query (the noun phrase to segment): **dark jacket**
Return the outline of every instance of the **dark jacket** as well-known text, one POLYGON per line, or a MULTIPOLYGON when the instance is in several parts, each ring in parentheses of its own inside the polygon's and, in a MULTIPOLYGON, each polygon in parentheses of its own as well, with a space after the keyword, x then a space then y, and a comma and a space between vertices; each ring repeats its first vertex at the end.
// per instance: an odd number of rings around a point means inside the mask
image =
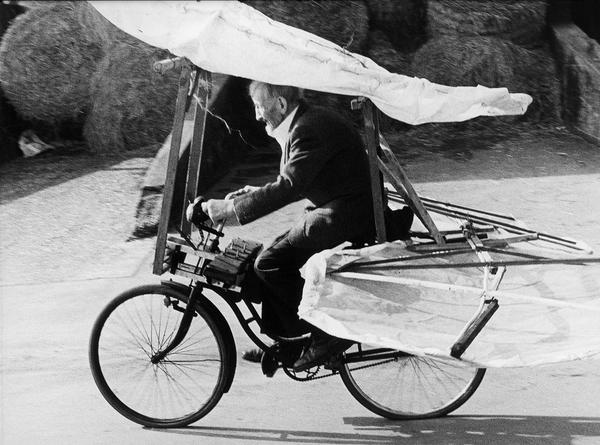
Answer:
POLYGON ((367 156, 360 136, 352 124, 333 111, 301 102, 290 128, 290 136, 283 152, 280 173, 276 180, 253 192, 234 198, 234 206, 240 224, 245 224, 270 213, 292 202, 305 198, 311 202, 316 209, 308 213, 300 223, 306 236, 329 237, 335 233, 336 242, 341 237, 340 242, 371 230, 373 225, 372 204, 367 156), (320 233, 323 225, 328 226, 324 233, 320 233))

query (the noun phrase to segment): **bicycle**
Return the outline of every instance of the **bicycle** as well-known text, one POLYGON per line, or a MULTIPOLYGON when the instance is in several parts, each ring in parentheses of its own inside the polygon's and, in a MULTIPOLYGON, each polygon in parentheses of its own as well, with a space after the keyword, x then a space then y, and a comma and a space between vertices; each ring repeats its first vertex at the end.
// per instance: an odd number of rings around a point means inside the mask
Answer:
MULTIPOLYGON (((244 331, 258 347, 281 362, 281 354, 278 345, 307 341, 307 336, 288 338, 265 335, 274 343, 266 344, 251 325, 262 329, 262 321, 255 305, 255 297, 244 292, 244 272, 250 267, 261 246, 255 242, 236 239, 223 252, 219 248, 219 239, 224 236, 221 226, 216 228, 204 222, 196 222, 203 243, 196 245, 186 236, 169 238, 164 270, 191 280, 188 285, 172 280, 164 280, 158 285, 144 285, 127 290, 116 297, 102 310, 93 326, 89 347, 89 359, 93 377, 102 395, 113 408, 131 421, 149 427, 163 428, 184 427, 206 416, 230 388, 235 374, 237 355, 234 337, 226 318, 203 292, 209 289, 228 303, 244 331)), ((435 418, 446 415, 463 405, 476 391, 484 376, 486 369, 466 367, 456 363, 411 355, 401 351, 356 344, 348 350, 330 359, 324 364, 299 373, 280 363, 286 375, 295 380, 308 381, 339 375, 351 395, 366 408, 379 415, 394 420, 435 418)))

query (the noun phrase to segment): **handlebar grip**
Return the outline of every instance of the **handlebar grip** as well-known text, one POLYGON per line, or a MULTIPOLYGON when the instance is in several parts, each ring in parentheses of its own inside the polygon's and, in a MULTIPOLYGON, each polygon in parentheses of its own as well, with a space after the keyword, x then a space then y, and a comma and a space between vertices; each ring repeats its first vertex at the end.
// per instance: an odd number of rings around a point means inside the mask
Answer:
POLYGON ((153 64, 154 71, 160 74, 164 74, 173 69, 180 68, 188 61, 185 57, 174 57, 176 58, 171 58, 158 61, 153 64))

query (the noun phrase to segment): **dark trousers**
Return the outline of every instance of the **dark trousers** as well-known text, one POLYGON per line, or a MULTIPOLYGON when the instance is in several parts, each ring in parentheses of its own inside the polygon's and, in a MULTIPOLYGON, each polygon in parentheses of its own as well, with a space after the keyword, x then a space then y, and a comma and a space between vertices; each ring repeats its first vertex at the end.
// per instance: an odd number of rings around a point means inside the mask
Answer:
POLYGON ((288 231, 277 238, 271 246, 261 252, 254 263, 254 270, 261 283, 262 316, 265 333, 283 336, 297 336, 310 331, 309 325, 299 319, 297 311, 301 298, 304 281, 301 276, 299 270, 304 264, 316 251, 309 249, 294 247, 290 242, 288 231))
POLYGON ((266 333, 284 336, 297 336, 315 329, 312 326, 299 318, 297 312, 301 299, 304 282, 299 270, 311 256, 323 250, 332 248, 348 240, 372 237, 374 230, 372 211, 363 203, 359 203, 363 205, 346 206, 345 211, 329 208, 318 208, 306 212, 303 219, 291 229, 278 237, 272 244, 258 255, 254 265, 254 271, 261 283, 261 289, 263 328, 266 333))

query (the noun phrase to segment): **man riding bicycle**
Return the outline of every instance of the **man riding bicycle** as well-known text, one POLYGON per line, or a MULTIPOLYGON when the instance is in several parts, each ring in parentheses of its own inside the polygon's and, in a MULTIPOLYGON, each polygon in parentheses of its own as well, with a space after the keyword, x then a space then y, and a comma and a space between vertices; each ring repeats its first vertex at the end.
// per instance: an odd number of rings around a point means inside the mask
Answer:
MULTIPOLYGON (((254 271, 261 283, 262 313, 265 331, 276 336, 293 337, 311 332, 311 344, 300 357, 301 350, 293 343, 287 344, 286 365, 299 372, 319 364, 332 355, 342 352, 351 346, 352 341, 333 337, 300 319, 297 313, 304 283, 299 270, 312 255, 325 249, 332 248, 346 241, 372 241, 375 235, 372 199, 367 155, 360 136, 352 123, 333 111, 308 104, 302 97, 302 91, 296 87, 273 85, 253 80, 248 89, 254 105, 256 119, 265 123, 267 133, 278 141, 282 151, 279 174, 275 180, 260 187, 248 186, 229 194, 223 199, 212 199, 202 203, 202 208, 216 224, 233 217, 243 225, 301 199, 307 199, 311 204, 289 230, 277 237, 273 243, 259 254, 254 265, 254 271)), ((187 213, 190 220, 195 206, 191 203, 187 213)), ((275 361, 273 373, 278 365, 275 361)))

